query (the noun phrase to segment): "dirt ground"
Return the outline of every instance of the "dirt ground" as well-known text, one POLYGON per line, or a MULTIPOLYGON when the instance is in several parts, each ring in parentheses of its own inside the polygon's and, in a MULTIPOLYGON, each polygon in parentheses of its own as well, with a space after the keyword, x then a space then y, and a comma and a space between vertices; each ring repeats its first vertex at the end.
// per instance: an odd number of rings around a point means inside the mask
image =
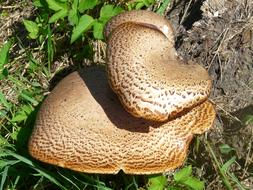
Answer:
MULTIPOLYGON (((182 24, 178 27, 176 27, 178 31, 177 36, 177 45, 179 53, 186 59, 190 59, 205 66, 213 80, 213 90, 211 96, 211 100, 215 103, 218 114, 221 117, 220 122, 226 122, 225 118, 230 117, 235 122, 242 119, 244 114, 253 114, 253 1, 248 0, 244 1, 225 1, 208 0, 206 1, 198 1, 191 7, 188 9, 194 9, 194 12, 189 11, 189 14, 183 19, 182 24), (191 17, 195 18, 199 16, 199 20, 192 22, 191 17), (197 8, 201 10, 198 12, 197 8), (198 14, 202 12, 200 16, 198 14)), ((172 19, 177 13, 172 13, 169 19, 172 19)), ((231 127, 233 122, 226 126, 226 128, 231 127)), ((225 127, 224 123, 221 124, 225 127)))
MULTIPOLYGON (((208 136, 214 146, 218 146, 222 144, 228 144, 235 149, 239 164, 234 170, 243 173, 239 174, 243 183, 253 190, 253 177, 244 177, 243 170, 239 166, 247 167, 253 174, 253 149, 251 145, 253 141, 253 126, 243 122, 248 115, 253 115, 253 0, 192 0, 188 1, 176 0, 172 0, 170 6, 167 11, 167 16, 172 22, 174 26, 176 35, 176 46, 179 53, 183 58, 204 65, 209 72, 213 80, 213 90, 211 96, 211 100, 216 104, 217 116, 214 129, 210 132, 208 136), (243 181, 244 178, 248 180, 243 181)), ((25 33, 20 28, 22 19, 28 18, 34 13, 30 2, 23 3, 14 3, 10 1, 6 1, 0 4, 0 13, 4 14, 8 12, 7 16, 1 17, 0 22, 0 46, 10 36, 16 33, 18 28, 20 36, 25 33)), ((206 189, 212 189, 215 187, 211 185, 206 189)), ((22 54, 20 52, 16 53, 11 56, 22 54)), ((205 153, 198 158, 204 158, 205 153)), ((21 50, 17 46, 17 51, 21 50)), ((219 189, 217 185, 214 189, 219 189)), ((64 56, 63 60, 67 60, 64 56)), ((206 164, 204 161, 200 163, 206 164)), ((59 59, 56 64, 60 61, 59 59)))
POLYGON ((182 23, 185 28, 189 28, 189 30, 178 33, 178 38, 184 39, 180 41, 178 45, 178 49, 186 59, 191 59, 205 66, 209 71, 213 80, 213 90, 212 99, 217 104, 217 108, 231 113, 250 105, 253 101, 252 86, 253 88, 253 67, 252 63, 253 54, 252 50, 253 46, 253 1, 224 1, 206 0, 200 8, 203 12, 200 19, 191 24, 191 14, 199 14, 197 13, 190 13, 188 17, 186 17, 182 23))
MULTIPOLYGON (((209 140, 217 147, 222 143, 227 144, 234 148, 239 159, 240 164, 248 167, 253 168, 253 160, 251 143, 253 142, 253 134, 252 125, 243 123, 247 115, 253 115, 253 0, 245 0, 241 1, 237 0, 208 0, 204 1, 190 1, 190 5, 180 1, 173 1, 172 8, 168 11, 170 21, 171 19, 176 29, 177 37, 176 46, 181 56, 187 60, 192 60, 199 64, 203 64, 213 79, 213 90, 211 96, 211 100, 216 104, 217 116, 214 128, 209 135, 209 140)), ((250 182, 244 182, 251 184, 250 189, 253 189, 253 181, 251 177, 250 182)))

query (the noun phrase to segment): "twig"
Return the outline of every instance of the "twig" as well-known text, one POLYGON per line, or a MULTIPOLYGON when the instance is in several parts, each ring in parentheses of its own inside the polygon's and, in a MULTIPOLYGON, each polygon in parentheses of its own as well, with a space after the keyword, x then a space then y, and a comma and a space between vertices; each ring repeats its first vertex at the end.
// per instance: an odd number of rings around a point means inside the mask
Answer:
POLYGON ((20 6, 14 5, 12 6, 0 6, 0 9, 9 9, 18 8, 20 6))
POLYGON ((223 111, 226 115, 230 116, 230 117, 239 122, 242 123, 242 122, 238 117, 234 116, 220 106, 218 105, 216 105, 219 109, 223 111))
POLYGON ((191 4, 192 4, 192 0, 190 0, 189 4, 187 6, 186 10, 185 10, 181 20, 180 23, 180 25, 183 23, 187 13, 189 9, 191 4))

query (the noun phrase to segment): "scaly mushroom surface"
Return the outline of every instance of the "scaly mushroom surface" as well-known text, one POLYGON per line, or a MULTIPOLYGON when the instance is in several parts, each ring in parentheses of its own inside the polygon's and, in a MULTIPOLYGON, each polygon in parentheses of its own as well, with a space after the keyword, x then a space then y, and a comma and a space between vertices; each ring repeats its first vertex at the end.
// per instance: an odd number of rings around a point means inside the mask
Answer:
POLYGON ((152 12, 139 10, 123 13, 113 18, 107 25, 105 29, 105 34, 108 39, 107 54, 107 71, 109 83, 114 92, 117 94, 121 102, 127 111, 136 117, 157 121, 165 121, 176 116, 176 115, 201 103, 207 100, 211 89, 211 80, 206 70, 201 65, 190 63, 185 63, 177 57, 174 42, 173 30, 168 20, 152 12))
POLYGON ((150 174, 159 173, 171 170, 181 165, 186 157, 189 144, 194 134, 201 134, 212 126, 215 116, 214 106, 207 100, 210 90, 211 82, 207 73, 201 66, 191 63, 185 64, 178 59, 174 46, 173 31, 168 21, 149 11, 131 11, 115 17, 108 23, 104 33, 108 39, 107 58, 107 75, 109 83, 107 82, 104 67, 92 67, 81 72, 74 72, 62 80, 49 95, 43 103, 37 117, 35 127, 29 142, 29 151, 31 155, 41 161, 83 172, 92 173, 116 173, 120 170, 130 174, 150 174), (110 85, 117 96, 110 90, 110 85), (120 104, 119 99, 125 108, 120 104))
POLYGON ((215 115, 214 106, 208 101, 203 103, 173 120, 165 122, 155 122, 134 117, 124 110, 117 97, 111 90, 107 82, 104 67, 93 67, 79 73, 75 72, 69 75, 58 84, 45 100, 42 105, 38 114, 35 127, 29 142, 29 151, 31 155, 41 161, 83 172, 92 173, 109 173, 114 174, 121 170, 130 174, 151 174, 164 172, 175 168, 181 165, 186 157, 189 144, 194 134, 200 134, 209 129, 212 125, 215 115))

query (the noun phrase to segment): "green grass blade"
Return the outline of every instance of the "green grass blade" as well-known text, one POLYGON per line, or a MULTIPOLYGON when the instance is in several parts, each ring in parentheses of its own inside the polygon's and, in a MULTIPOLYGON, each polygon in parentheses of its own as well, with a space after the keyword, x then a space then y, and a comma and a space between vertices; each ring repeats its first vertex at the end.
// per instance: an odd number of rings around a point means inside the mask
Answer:
POLYGON ((15 190, 16 188, 16 187, 20 179, 20 176, 17 176, 14 182, 13 187, 15 190))
POLYGON ((41 168, 37 165, 35 164, 30 160, 22 156, 10 151, 5 151, 5 153, 7 156, 11 156, 24 163, 28 165, 38 172, 40 175, 46 178, 53 183, 59 187, 64 190, 67 190, 67 188, 66 188, 62 185, 61 184, 55 177, 52 176, 54 175, 45 170, 41 168))
POLYGON ((26 89, 27 87, 22 81, 17 79, 12 75, 8 75, 8 79, 13 82, 16 86, 18 86, 23 89, 26 89))
POLYGON ((54 49, 52 37, 52 30, 51 32, 50 24, 48 24, 47 32, 48 38, 47 43, 47 47, 48 63, 48 70, 50 74, 51 68, 51 63, 53 62, 54 56, 54 49))
POLYGON ((2 104, 8 111, 11 107, 12 106, 8 103, 6 98, 2 92, 0 90, 0 104, 2 104))
POLYGON ((217 167, 222 180, 224 184, 228 190, 233 190, 233 188, 229 181, 229 180, 225 173, 221 168, 221 166, 217 158, 210 145, 208 141, 205 141, 206 146, 210 153, 217 167))
POLYGON ((2 178, 1 181, 0 190, 4 189, 4 185, 7 177, 8 175, 9 166, 6 166, 1 174, 2 178))
POLYGON ((81 188, 77 187, 79 186, 72 181, 74 180, 72 180, 63 174, 59 172, 58 173, 59 175, 71 184, 78 190, 81 190, 81 188))
POLYGON ((223 163, 223 167, 222 165, 221 169, 223 172, 228 172, 228 168, 235 162, 236 158, 236 156, 233 156, 231 159, 226 162, 225 163, 224 165, 223 163))
POLYGON ((234 163, 235 163, 236 159, 236 156, 234 156, 230 159, 224 164, 223 165, 221 169, 222 170, 227 173, 227 174, 232 180, 233 181, 237 184, 238 188, 242 190, 246 190, 242 185, 234 174, 228 171, 229 167, 234 163))
POLYGON ((84 15, 80 18, 79 22, 75 28, 73 29, 71 37, 71 43, 72 43, 78 39, 83 33, 84 32, 88 30, 92 25, 94 20, 93 17, 92 17, 88 15, 84 15))
POLYGON ((13 42, 9 41, 8 42, 4 44, 2 48, 0 50, 0 69, 3 69, 3 67, 9 60, 9 51, 12 45, 12 43, 13 42))
POLYGON ((0 160, 0 169, 5 168, 9 166, 14 165, 20 162, 19 160, 0 160))
POLYGON ((249 190, 244 187, 243 186, 238 179, 233 173, 228 173, 228 174, 231 178, 237 185, 240 190, 249 190))
POLYGON ((170 0, 163 0, 162 4, 158 9, 156 12, 157 14, 164 15, 165 12, 170 3, 170 0))
POLYGON ((38 101, 31 97, 27 94, 25 92, 21 92, 20 94, 20 98, 21 97, 25 100, 32 103, 33 105, 37 105, 40 103, 38 101))

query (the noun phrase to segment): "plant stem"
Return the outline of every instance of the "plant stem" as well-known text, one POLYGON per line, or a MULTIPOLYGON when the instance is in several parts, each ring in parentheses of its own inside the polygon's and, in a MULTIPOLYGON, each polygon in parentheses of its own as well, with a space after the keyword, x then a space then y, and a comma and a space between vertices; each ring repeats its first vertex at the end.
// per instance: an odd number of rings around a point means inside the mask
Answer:
POLYGON ((208 141, 205 141, 206 146, 208 149, 215 163, 218 168, 218 171, 221 176, 222 180, 224 184, 228 190, 233 190, 233 188, 230 183, 228 178, 227 177, 225 173, 221 168, 221 166, 217 158, 210 145, 208 141))

